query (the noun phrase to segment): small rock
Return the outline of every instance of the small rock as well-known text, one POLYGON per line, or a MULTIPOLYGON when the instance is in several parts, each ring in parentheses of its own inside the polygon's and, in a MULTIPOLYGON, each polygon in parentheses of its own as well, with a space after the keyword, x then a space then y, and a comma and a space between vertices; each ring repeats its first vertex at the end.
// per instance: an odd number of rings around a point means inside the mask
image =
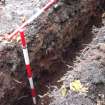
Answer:
POLYGON ((99 49, 104 52, 105 52, 105 43, 99 43, 99 49))

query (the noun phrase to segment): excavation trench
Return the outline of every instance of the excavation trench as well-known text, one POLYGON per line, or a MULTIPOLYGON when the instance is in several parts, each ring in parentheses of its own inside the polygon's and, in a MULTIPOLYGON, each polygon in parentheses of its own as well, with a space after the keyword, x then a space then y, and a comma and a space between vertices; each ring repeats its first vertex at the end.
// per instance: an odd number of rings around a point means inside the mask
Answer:
MULTIPOLYGON (((81 50, 85 48, 87 44, 89 44, 92 40, 93 36, 91 32, 92 31, 87 31, 86 35, 79 37, 76 39, 72 40, 72 44, 70 44, 66 49, 65 47, 65 52, 62 53, 62 58, 57 59, 57 61, 54 61, 54 64, 53 62, 50 69, 53 71, 51 72, 48 71, 50 70, 44 69, 42 67, 42 71, 40 73, 40 77, 36 78, 34 78, 34 82, 37 88, 38 94, 39 94, 37 98, 38 101, 37 105, 43 105, 41 104, 48 105, 49 105, 52 100, 53 98, 52 96, 52 99, 47 95, 45 97, 41 98, 40 95, 43 96, 49 91, 49 88, 47 87, 52 87, 51 91, 52 90, 53 92, 53 86, 56 86, 60 88, 63 82, 58 83, 57 81, 61 79, 60 78, 64 76, 64 74, 65 74, 71 69, 72 71, 73 63, 75 60, 77 55, 78 56, 81 50), (71 66, 71 68, 68 68, 68 66, 71 66), (59 71, 59 72, 56 71, 60 70, 59 71), (37 84, 36 82, 37 80, 37 84)), ((33 103, 31 98, 30 91, 29 87, 24 87, 26 88, 23 88, 22 92, 17 99, 12 105, 31 105, 33 103)), ((38 68, 36 67, 37 68, 33 68, 33 70, 38 68)))
MULTIPOLYGON (((37 99, 37 105, 48 105, 52 103, 51 105, 62 105, 61 100, 54 99, 55 96, 50 97, 47 95, 43 98, 41 97, 45 94, 50 91, 51 94, 54 90, 54 86, 60 88, 62 84, 64 81, 59 82, 61 83, 56 82, 62 77, 68 73, 68 71, 74 71, 73 75, 75 75, 75 65, 76 57, 80 55, 81 51, 88 46, 85 46, 92 42, 94 38, 98 31, 94 32, 94 36, 92 32, 93 26, 97 26, 97 27, 102 25, 102 12, 103 14, 105 8, 104 7, 105 1, 103 0, 99 0, 81 1, 83 0, 77 1, 68 1, 64 1, 59 3, 57 8, 53 8, 49 13, 44 14, 27 27, 26 36, 29 53, 33 75, 34 85, 36 86, 38 94, 37 99), (53 103, 54 100, 54 104, 53 103)), ((32 98, 31 98, 29 85, 25 70, 24 58, 23 57, 22 50, 20 46, 17 42, 9 43, 1 41, 0 44, 0 105, 33 105, 32 102, 32 98)), ((88 102, 86 104, 81 104, 81 99, 78 101, 78 105, 96 105, 96 103, 90 103, 90 100, 88 101, 88 98, 86 98, 88 102)), ((68 97, 69 101, 65 101, 70 105, 70 101, 68 97)), ((102 88, 104 84, 102 83, 102 88)), ((100 88, 100 85, 97 86, 100 88)), ((76 98, 71 97, 74 99, 76 98)), ((85 98, 82 99, 85 100, 85 98)))
MULTIPOLYGON (((91 25, 89 24, 89 28, 88 28, 82 33, 84 34, 80 36, 75 39, 73 39, 71 44, 67 47, 65 47, 65 49, 61 54, 59 58, 55 59, 54 60, 51 64, 49 68, 40 67, 37 65, 36 64, 35 60, 34 60, 31 62, 32 68, 33 71, 37 69, 40 70, 40 71, 37 76, 35 75, 33 75, 34 84, 36 87, 38 93, 37 100, 37 105, 43 105, 41 104, 48 105, 53 101, 53 97, 55 96, 49 97, 49 95, 45 95, 48 91, 49 93, 49 88, 50 86, 50 91, 53 91, 53 86, 58 86, 56 87, 60 88, 63 82, 64 81, 62 81, 58 83, 57 81, 61 79, 67 72, 72 70, 74 65, 74 61, 76 60, 76 57, 80 55, 82 49, 83 50, 90 42, 91 44, 92 39, 94 38, 94 34, 92 32, 92 28, 90 28, 91 25), (69 66, 71 67, 68 67, 69 66)), ((18 65, 18 70, 14 72, 11 72, 11 75, 13 79, 15 78, 16 80, 14 81, 18 84, 17 85, 23 86, 19 92, 18 96, 12 103, 11 101, 11 105, 33 105, 32 98, 30 94, 30 90, 28 80, 25 71, 25 67, 24 63, 19 66, 18 65), (23 70, 21 69, 22 67, 23 69, 23 70), (19 75, 20 74, 22 75, 19 75)), ((21 53, 20 55, 22 56, 21 53)), ((60 99, 58 102, 59 103, 60 99)), ((72 75, 74 75, 73 73, 72 75)), ((47 60, 47 57, 46 58, 47 60)), ((103 88, 103 85, 102 86, 103 88)))

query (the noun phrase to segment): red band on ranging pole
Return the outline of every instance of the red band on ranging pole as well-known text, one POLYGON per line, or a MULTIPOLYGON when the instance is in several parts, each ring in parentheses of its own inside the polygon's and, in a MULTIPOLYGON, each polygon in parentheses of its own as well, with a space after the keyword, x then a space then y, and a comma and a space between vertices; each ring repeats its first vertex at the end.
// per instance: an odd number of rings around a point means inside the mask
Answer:
POLYGON ((29 78, 32 77, 32 73, 30 65, 26 65, 27 73, 27 75, 29 78))
POLYGON ((32 96, 35 97, 37 94, 35 89, 32 89, 31 92, 32 92, 32 96))
POLYGON ((20 34, 22 45, 25 49, 26 46, 26 42, 25 38, 24 33, 23 31, 20 31, 20 34))
POLYGON ((23 51, 24 58, 26 66, 26 70, 28 79, 30 84, 31 92, 34 105, 35 103, 36 105, 36 90, 35 90, 33 81, 32 77, 32 73, 29 59, 28 52, 28 51, 25 38, 24 32, 21 28, 20 33, 21 39, 23 51))

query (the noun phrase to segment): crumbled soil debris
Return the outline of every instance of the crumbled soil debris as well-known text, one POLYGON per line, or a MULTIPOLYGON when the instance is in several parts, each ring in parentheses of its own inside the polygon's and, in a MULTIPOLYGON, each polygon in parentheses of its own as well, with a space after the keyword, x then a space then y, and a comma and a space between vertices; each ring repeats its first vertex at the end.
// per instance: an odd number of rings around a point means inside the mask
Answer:
MULTIPOLYGON (((105 105, 105 59, 104 55, 105 51, 105 33, 104 28, 105 30, 105 26, 104 13, 103 15, 105 8, 105 0, 68 0, 64 0, 59 2, 57 7, 54 7, 44 14, 27 26, 26 35, 28 46, 30 59, 33 72, 33 77, 34 83, 37 89, 38 94, 37 99, 37 105, 105 105), (82 84, 88 87, 88 92, 84 93, 72 91, 69 86, 72 81, 77 79, 81 81, 82 84), (67 88, 67 95, 63 97, 60 93, 60 88, 64 83, 67 88)), ((30 93, 29 85, 27 77, 25 71, 25 66, 21 47, 19 43, 15 41, 11 42, 4 40, 0 40, 0 105, 33 105, 32 100, 30 93)), ((34 0, 30 1, 24 0, 20 1, 0 0, 0 36, 4 37, 4 35, 12 32, 16 27, 22 23, 22 19, 28 18, 37 11, 38 6, 41 8, 48 0, 40 1, 39 0, 35 1, 34 0)))

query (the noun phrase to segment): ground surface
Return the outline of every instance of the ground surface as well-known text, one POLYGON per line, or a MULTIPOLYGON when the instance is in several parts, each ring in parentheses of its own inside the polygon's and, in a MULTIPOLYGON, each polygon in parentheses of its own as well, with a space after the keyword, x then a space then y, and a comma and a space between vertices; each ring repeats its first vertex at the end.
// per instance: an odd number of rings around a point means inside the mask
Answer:
POLYGON ((26 19, 27 19, 34 14, 36 14, 34 13, 38 10, 37 9, 42 7, 42 5, 44 5, 46 1, 49 1, 47 0, 20 0, 22 1, 18 0, 11 0, 13 1, 9 0, 5 0, 5 3, 1 3, 0 8, 0 35, 2 35, 6 33, 10 33, 19 26, 22 22, 22 17, 26 17, 26 19))

